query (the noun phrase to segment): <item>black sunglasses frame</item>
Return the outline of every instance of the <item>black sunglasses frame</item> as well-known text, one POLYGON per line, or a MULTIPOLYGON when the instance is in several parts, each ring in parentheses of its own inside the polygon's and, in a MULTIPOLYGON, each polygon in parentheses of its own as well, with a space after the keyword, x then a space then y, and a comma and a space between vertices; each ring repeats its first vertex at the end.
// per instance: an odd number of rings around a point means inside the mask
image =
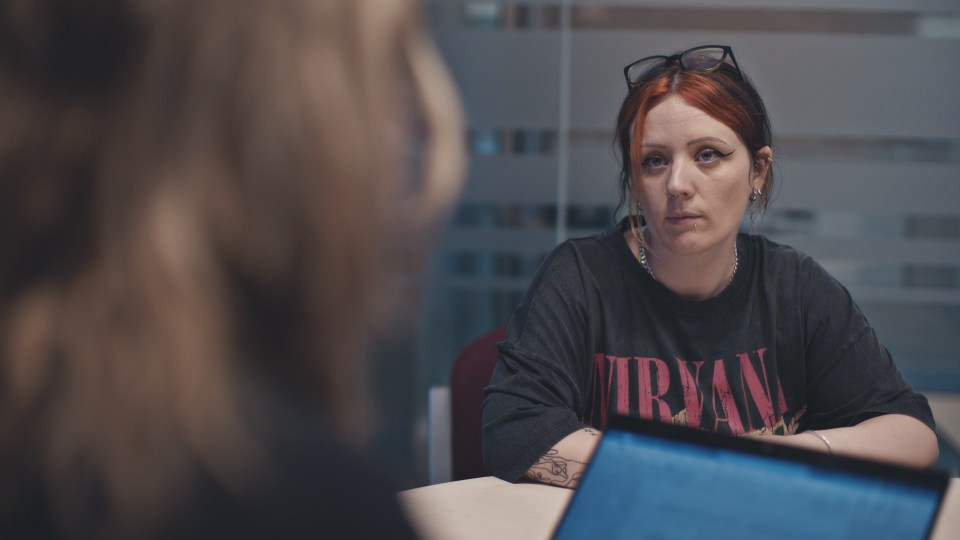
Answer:
MULTIPOLYGON (((645 82, 648 77, 642 77, 633 82, 629 76, 630 69, 636 65, 656 59, 663 59, 663 66, 668 66, 675 62, 679 63, 684 70, 704 72, 711 72, 720 68, 721 64, 729 57, 741 80, 745 82, 745 79, 731 47, 724 45, 701 45, 673 55, 655 55, 642 58, 631 63, 624 67, 623 71, 627 84, 628 88, 633 89, 645 82), (715 66, 706 69, 692 68, 685 65, 683 59, 688 55, 695 52, 708 49, 717 49, 723 51, 723 55, 715 66)), ((655 70, 651 68, 643 74, 648 74, 655 70)))

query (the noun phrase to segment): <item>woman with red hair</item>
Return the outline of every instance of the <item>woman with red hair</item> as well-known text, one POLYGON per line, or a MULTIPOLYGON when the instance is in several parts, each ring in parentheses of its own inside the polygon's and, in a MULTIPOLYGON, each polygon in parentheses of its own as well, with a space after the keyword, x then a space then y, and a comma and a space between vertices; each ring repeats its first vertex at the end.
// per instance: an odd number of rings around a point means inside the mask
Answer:
POLYGON ((510 324, 484 405, 484 458, 489 471, 511 482, 521 478, 574 487, 610 414, 634 415, 737 436, 773 437, 776 442, 827 452, 919 466, 932 465, 939 451, 927 399, 911 390, 846 289, 806 254, 759 236, 738 232, 745 213, 754 218, 765 210, 773 187, 771 127, 762 99, 737 63, 730 47, 709 45, 668 56, 648 56, 624 68, 629 90, 616 123, 621 156, 620 205, 628 214, 613 230, 593 237, 567 241, 556 248, 545 261, 510 324))

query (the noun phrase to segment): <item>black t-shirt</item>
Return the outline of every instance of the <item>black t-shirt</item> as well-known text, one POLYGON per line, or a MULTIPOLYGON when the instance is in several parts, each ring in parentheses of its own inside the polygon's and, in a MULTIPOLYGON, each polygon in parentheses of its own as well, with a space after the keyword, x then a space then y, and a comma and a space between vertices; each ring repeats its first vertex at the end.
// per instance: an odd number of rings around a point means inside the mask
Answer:
POLYGON ((625 242, 622 225, 598 236, 564 242, 547 257, 510 323, 483 406, 484 458, 489 472, 513 482, 563 437, 587 424, 602 429, 610 413, 632 414, 728 434, 758 432, 790 434, 809 429, 849 426, 878 415, 896 413, 912 416, 933 428, 933 417, 925 398, 907 384, 846 289, 812 259, 799 251, 755 235, 738 235, 739 266, 731 284, 717 296, 703 301, 683 300, 645 273, 625 242))

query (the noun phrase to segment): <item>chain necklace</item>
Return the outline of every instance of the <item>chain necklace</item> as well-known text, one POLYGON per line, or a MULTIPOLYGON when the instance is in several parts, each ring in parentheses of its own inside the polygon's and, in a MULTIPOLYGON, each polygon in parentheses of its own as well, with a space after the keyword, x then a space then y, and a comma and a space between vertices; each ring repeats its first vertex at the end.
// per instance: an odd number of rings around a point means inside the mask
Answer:
MULTIPOLYGON (((642 267, 655 281, 659 281, 654 274, 648 263, 645 250, 642 242, 638 241, 639 255, 637 256, 642 267)), ((737 246, 735 240, 734 245, 734 261, 731 274, 724 287, 728 286, 733 280, 738 268, 738 259, 739 261, 737 246)))

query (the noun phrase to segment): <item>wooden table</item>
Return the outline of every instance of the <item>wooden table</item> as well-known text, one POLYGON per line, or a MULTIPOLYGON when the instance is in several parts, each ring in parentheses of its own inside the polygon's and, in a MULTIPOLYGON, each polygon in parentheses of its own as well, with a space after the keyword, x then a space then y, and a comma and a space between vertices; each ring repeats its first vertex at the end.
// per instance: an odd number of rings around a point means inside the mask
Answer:
MULTIPOLYGON (((550 537, 573 492, 567 489, 528 483, 512 484, 493 477, 484 477, 469 480, 440 484, 403 491, 399 495, 400 502, 414 526, 425 540, 467 540, 471 539, 526 540, 546 539, 550 537)), ((935 540, 960 540, 960 479, 953 478, 932 537, 935 540)))

